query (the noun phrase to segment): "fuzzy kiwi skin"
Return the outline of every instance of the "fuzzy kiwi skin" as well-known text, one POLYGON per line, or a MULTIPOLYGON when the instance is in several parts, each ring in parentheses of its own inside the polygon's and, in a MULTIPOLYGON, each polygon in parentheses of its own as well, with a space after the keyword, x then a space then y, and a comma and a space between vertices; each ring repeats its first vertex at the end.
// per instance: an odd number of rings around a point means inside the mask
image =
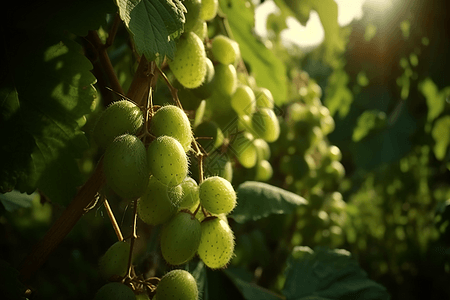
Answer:
POLYGON ((185 32, 180 38, 177 44, 177 49, 173 59, 168 62, 170 69, 178 81, 186 88, 194 88, 198 87, 203 83, 206 73, 206 52, 202 40, 193 32, 185 32))

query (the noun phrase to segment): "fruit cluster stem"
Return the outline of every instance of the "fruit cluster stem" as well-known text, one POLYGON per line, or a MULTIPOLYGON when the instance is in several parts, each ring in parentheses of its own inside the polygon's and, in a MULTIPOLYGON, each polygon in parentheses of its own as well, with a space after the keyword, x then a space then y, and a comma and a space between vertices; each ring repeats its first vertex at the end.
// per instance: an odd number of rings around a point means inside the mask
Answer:
POLYGON ((117 236, 119 241, 123 241, 123 236, 114 215, 107 199, 104 196, 104 200, 103 202, 107 213, 115 232, 117 236))

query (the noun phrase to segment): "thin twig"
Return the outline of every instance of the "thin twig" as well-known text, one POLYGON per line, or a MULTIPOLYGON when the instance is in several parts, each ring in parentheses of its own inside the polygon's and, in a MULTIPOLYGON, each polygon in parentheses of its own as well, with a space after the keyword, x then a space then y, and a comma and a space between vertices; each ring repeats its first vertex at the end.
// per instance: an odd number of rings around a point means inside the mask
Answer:
POLYGON ((103 202, 107 213, 115 232, 117 236, 119 241, 123 241, 123 236, 116 220, 113 213, 108 201, 105 196, 103 196, 104 200, 103 202))
POLYGON ((157 66, 156 65, 156 69, 161 76, 162 76, 168 87, 171 92, 173 100, 179 108, 183 109, 182 105, 178 97, 178 92, 176 88, 171 84, 167 77, 161 69, 157 66))
POLYGON ((134 204, 133 211, 133 223, 132 234, 130 240, 130 251, 128 263, 128 272, 126 277, 124 278, 132 278, 132 259, 134 244, 135 240, 137 237, 136 229, 137 217, 137 199, 135 199, 133 203, 134 204))

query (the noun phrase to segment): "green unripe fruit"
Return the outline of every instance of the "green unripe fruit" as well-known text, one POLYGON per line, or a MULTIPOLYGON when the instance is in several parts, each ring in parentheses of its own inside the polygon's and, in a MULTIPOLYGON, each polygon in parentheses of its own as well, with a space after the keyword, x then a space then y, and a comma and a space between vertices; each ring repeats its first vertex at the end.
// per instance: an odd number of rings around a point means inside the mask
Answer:
POLYGON ((250 133, 246 132, 243 134, 238 134, 233 142, 231 149, 235 155, 241 165, 245 168, 251 168, 255 166, 257 162, 258 158, 258 154, 257 149, 253 142, 253 137, 250 133))
POLYGON ((231 97, 231 96, 235 91, 237 87, 237 75, 235 67, 231 64, 225 65, 221 64, 217 64, 215 67, 214 88, 218 94, 223 94, 231 97))
POLYGON ((206 22, 200 19, 198 19, 196 23, 194 25, 192 29, 192 33, 193 31, 203 42, 207 36, 207 26, 206 22))
POLYGON ((261 87, 259 87, 255 89, 256 106, 262 108, 268 108, 273 109, 274 105, 274 101, 272 93, 268 89, 261 87))
POLYGON ((226 266, 232 258, 234 250, 234 236, 232 230, 226 222, 216 217, 208 218, 202 221, 201 226, 202 232, 201 239, 198 251, 199 256, 206 265, 211 268, 214 269, 222 268, 226 266))
POLYGON ((239 131, 246 131, 251 132, 253 131, 251 121, 251 117, 248 115, 240 115, 238 121, 238 127, 239 131))
POLYGON ((130 251, 130 245, 124 241, 120 241, 113 244, 99 260, 99 271, 103 278, 109 280, 112 276, 119 277, 123 277, 127 274, 128 268, 128 262, 130 251))
POLYGON ((338 180, 342 179, 345 175, 345 169, 343 165, 338 161, 333 161, 330 166, 329 165, 326 171, 333 179, 338 180))
POLYGON ((152 174, 153 175, 164 184, 170 186, 174 186, 180 184, 187 175, 188 169, 188 162, 186 154, 182 146, 175 138, 168 136, 160 136, 149 145, 147 151, 147 157, 149 169, 152 174))
POLYGON ((183 191, 181 186, 168 187, 152 176, 149 181, 147 189, 140 199, 139 199, 137 208, 138 216, 146 223, 152 225, 158 225, 166 222, 177 212, 178 206, 181 200, 183 191))
POLYGON ((192 140, 192 131, 190 122, 185 112, 180 108, 176 106, 172 105, 167 105, 158 109, 151 119, 151 127, 150 132, 157 137, 165 135, 175 138, 183 147, 186 152, 190 149, 190 147, 192 140))
POLYGON ((200 201, 203 207, 208 211, 214 214, 220 214, 224 213, 227 214, 233 210, 236 205, 236 194, 233 187, 230 182, 225 179, 218 176, 214 176, 206 179, 199 185, 199 195, 200 201))
POLYGON ((199 199, 199 190, 197 182, 192 178, 190 177, 186 177, 180 185, 181 186, 183 191, 183 195, 179 205, 179 209, 188 209, 192 211, 196 209, 199 204, 200 200, 199 199))
POLYGON ((170 68, 177 80, 184 86, 188 88, 195 88, 201 85, 205 77, 206 71, 206 52, 202 41, 194 32, 187 32, 180 37, 177 44, 177 48, 173 60, 168 62, 170 68))
POLYGON ((320 120, 320 126, 322 130, 324 135, 328 135, 330 133, 334 131, 335 127, 335 123, 333 117, 332 117, 329 115, 320 120))
POLYGON ((201 0, 184 0, 183 3, 187 11, 186 15, 185 13, 185 18, 184 31, 187 32, 192 31, 196 24, 200 18, 200 17, 202 2, 201 0))
POLYGON ((208 21, 212 19, 217 15, 218 5, 218 0, 202 0, 202 5, 200 15, 201 19, 208 21))
POLYGON ((237 87, 237 88, 231 99, 231 105, 238 115, 250 115, 254 112, 256 107, 255 96, 251 88, 245 85, 242 85, 237 87))
POLYGON ((287 114, 287 118, 288 122, 293 123, 297 122, 298 121, 302 121, 306 122, 308 111, 308 107, 303 104, 297 103, 293 103, 288 107, 287 114))
POLYGON ((110 106, 109 105, 99 118, 94 128, 93 133, 94 140, 101 148, 106 149, 117 136, 127 133, 132 134, 137 133, 142 126, 144 121, 143 114, 139 107, 127 100, 123 100, 112 103, 110 106))
POLYGON ((273 142, 277 140, 279 136, 280 132, 280 127, 279 122, 273 110, 265 108, 261 108, 252 115, 252 127, 257 137, 261 138, 268 142, 273 142))
POLYGON ((307 138, 308 138, 311 145, 315 145, 319 143, 322 139, 323 141, 323 133, 320 127, 316 126, 315 125, 309 133, 308 132, 307 138))
POLYGON ((178 265, 186 263, 193 258, 196 253, 200 243, 201 233, 201 229, 200 222, 189 212, 180 211, 167 223, 163 227, 161 234, 161 251, 164 258, 170 265, 178 265))
POLYGON ((177 269, 169 272, 163 276, 157 286, 156 293, 155 297, 159 300, 198 300, 198 289, 197 284, 193 276, 189 272, 182 270, 177 269))
POLYGON ((201 137, 210 138, 212 139, 199 139, 197 140, 203 148, 203 149, 209 153, 213 151, 219 147, 223 144, 224 138, 222 131, 216 123, 212 121, 205 121, 200 124, 195 128, 194 132, 197 137, 201 137))
POLYGON ((206 58, 206 73, 204 81, 201 86, 198 87, 192 90, 193 94, 202 99, 206 99, 208 98, 212 95, 214 87, 214 81, 215 71, 214 66, 212 62, 209 58, 206 58))
POLYGON ((329 155, 331 159, 331 160, 336 161, 340 161, 342 158, 342 154, 340 150, 337 146, 333 145, 329 147, 329 155))
POLYGON ((237 59, 240 55, 240 52, 238 43, 231 39, 225 36, 221 35, 217 35, 212 42, 212 46, 211 50, 213 55, 216 60, 222 64, 226 65, 230 64, 234 64, 237 59))
POLYGON ((273 169, 270 163, 266 160, 260 160, 256 166, 256 171, 255 180, 260 181, 267 181, 272 177, 273 173, 273 169))
POLYGON ((135 295, 133 291, 127 286, 121 283, 117 282, 110 282, 101 287, 97 292, 94 298, 94 300, 136 300, 135 295))
MULTIPOLYGON (((136 300, 150 300, 150 299, 147 293, 143 292, 145 293, 143 293, 136 295, 135 294, 136 300)), ((156 300, 155 296, 152 300, 156 300)))
POLYGON ((112 188, 115 193, 125 199, 132 199, 140 197, 144 192, 147 186, 150 174, 149 172, 145 146, 137 137, 129 134, 124 134, 115 139, 106 150, 103 161, 103 168, 107 184, 112 188))
POLYGON ((252 141, 255 146, 257 151, 258 159, 259 160, 269 160, 270 156, 271 156, 271 152, 270 148, 268 144, 265 140, 261 139, 256 139, 252 141))

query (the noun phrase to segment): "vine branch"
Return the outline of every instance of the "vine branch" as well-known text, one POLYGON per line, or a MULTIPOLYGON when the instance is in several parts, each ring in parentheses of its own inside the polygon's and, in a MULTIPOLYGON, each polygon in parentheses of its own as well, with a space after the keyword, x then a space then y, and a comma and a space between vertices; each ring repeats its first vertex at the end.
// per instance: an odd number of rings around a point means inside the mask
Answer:
POLYGON ((116 75, 113 67, 106 50, 107 49, 106 45, 102 43, 96 31, 89 31, 89 32, 86 38, 90 43, 96 52, 97 52, 101 67, 107 77, 112 89, 116 91, 121 94, 124 94, 123 90, 116 75))
POLYGON ((51 227, 40 242, 36 244, 31 252, 24 259, 19 269, 21 281, 26 283, 36 271, 42 266, 49 256, 56 248, 59 244, 75 225, 85 212, 85 208, 89 206, 99 190, 104 183, 105 179, 102 170, 102 160, 100 160, 94 172, 85 184, 80 189, 75 197, 69 205, 51 227))

